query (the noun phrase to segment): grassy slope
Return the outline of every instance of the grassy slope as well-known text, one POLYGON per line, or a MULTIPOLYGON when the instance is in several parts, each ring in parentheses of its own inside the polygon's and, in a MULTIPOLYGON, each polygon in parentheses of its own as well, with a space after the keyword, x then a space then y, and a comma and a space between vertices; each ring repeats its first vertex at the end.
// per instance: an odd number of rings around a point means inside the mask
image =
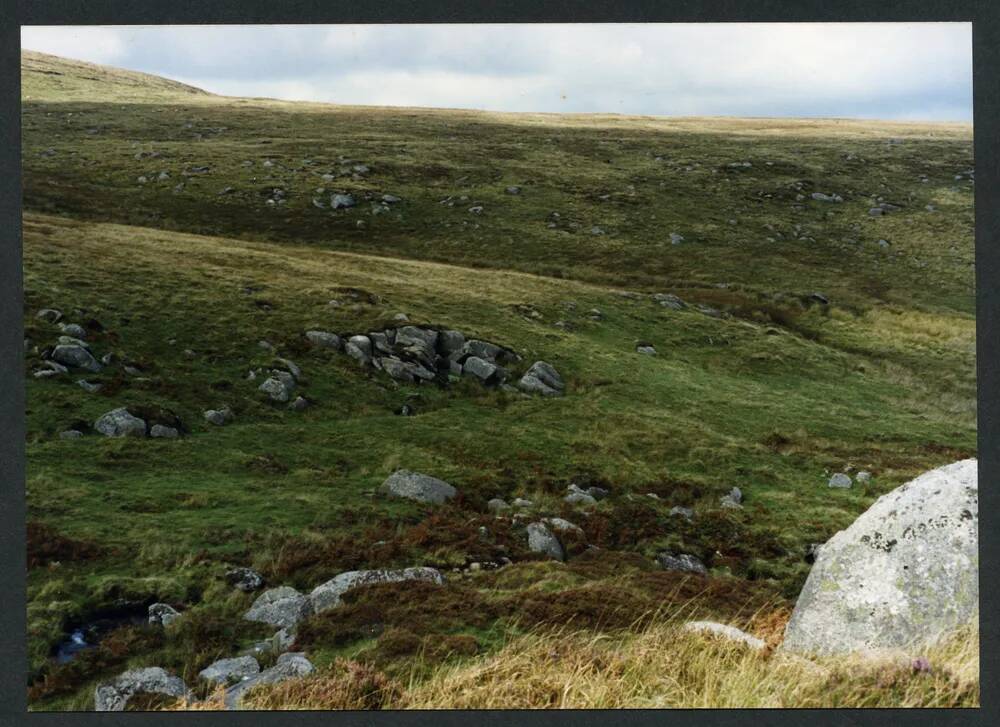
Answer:
MULTIPOLYGON (((488 651, 514 615, 535 614, 537 622, 602 603, 634 618, 676 593, 676 578, 648 572, 650 557, 667 546, 704 556, 725 594, 705 600, 709 613, 728 618, 796 593, 807 570, 801 552, 849 523, 873 498, 922 470, 975 451, 971 185, 952 177, 972 165, 969 128, 823 121, 687 120, 355 108, 214 97, 170 83, 32 54, 23 63, 26 337, 43 346, 58 334, 32 314, 49 305, 104 325, 93 346, 143 364, 142 378, 102 372, 105 392, 89 395, 69 380, 28 380, 30 520, 70 540, 57 559, 29 573, 31 641, 39 707, 86 706, 91 681, 121 669, 125 660, 180 669, 187 676, 257 635, 229 626, 250 601, 217 582, 225 562, 256 565, 274 582, 308 587, 347 568, 424 563, 449 566, 500 556, 527 558, 519 531, 482 514, 489 497, 529 496, 584 527, 588 541, 622 554, 582 558, 579 566, 523 563, 493 574, 458 577, 455 587, 478 608, 456 609, 446 596, 421 626, 429 634, 471 634, 488 651), (464 384, 448 389, 402 387, 302 345, 304 329, 365 332, 401 310, 419 322, 457 328, 552 362, 569 380, 569 395, 555 402, 515 397, 464 384), (45 667, 44 654, 64 623, 117 600, 156 596, 187 608, 187 630, 128 649, 67 671, 45 667), (59 430, 123 405, 166 407, 179 415, 191 433, 179 441, 58 440, 59 430), (266 405, 243 377, 250 366, 268 363, 257 340, 268 339, 303 367, 315 408, 298 415, 266 405), (367 495, 397 465, 430 472, 454 482, 463 498, 435 513, 367 495), (314 208, 317 189, 402 196, 390 213, 372 216, 367 201, 347 213, 314 208), (570 481, 605 483, 615 495, 593 515, 564 512, 557 496, 570 481), (731 311, 725 321, 616 295, 623 289, 670 292, 731 311), (875 472, 873 485, 844 492, 826 489, 824 472, 849 465, 875 472), (843 204, 795 203, 794 183, 846 197, 843 204), (226 403, 237 411, 234 425, 208 430, 200 411, 226 403), (736 484, 747 496, 744 512, 718 513, 716 498, 736 484), (907 206, 882 220, 867 217, 870 193, 907 206), (379 295, 381 303, 327 307, 350 287, 379 295), (321 180, 344 166, 343 157, 370 165, 369 175, 321 180), (688 526, 666 516, 673 504, 694 504, 701 514, 688 526), (279 186, 287 191, 287 204, 269 207, 261 193, 279 186), (801 302, 814 289, 831 298, 830 308, 801 302), (95 558, 72 560, 87 542, 105 547, 95 558), (637 339, 656 344, 656 359, 634 353, 637 339), (416 417, 393 413, 414 392, 416 417), (209 164, 208 175, 183 176, 185 167, 209 164), (685 235, 684 245, 669 245, 671 230, 685 235), (794 224, 816 241, 792 239, 794 224), (663 501, 623 496, 654 491, 663 501)), ((407 667, 403 614, 370 614, 315 625, 309 646, 320 662, 359 651, 388 671, 407 667), (377 641, 364 634, 365 617, 391 626, 377 641)))

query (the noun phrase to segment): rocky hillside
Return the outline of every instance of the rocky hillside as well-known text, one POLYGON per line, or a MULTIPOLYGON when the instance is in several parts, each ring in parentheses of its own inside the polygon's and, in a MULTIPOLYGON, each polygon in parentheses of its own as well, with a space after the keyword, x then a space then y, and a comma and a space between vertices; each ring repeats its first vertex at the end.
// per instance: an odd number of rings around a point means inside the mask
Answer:
POLYGON ((663 612, 741 627, 762 638, 787 618, 821 545, 890 490, 929 469, 976 454, 971 129, 963 126, 816 121, 727 120, 538 115, 347 107, 219 97, 148 76, 25 53, 22 70, 28 479, 30 698, 34 709, 142 707, 127 684, 187 685, 203 696, 244 668, 258 674, 305 673, 297 652, 323 677, 346 661, 382 679, 420 682, 439 669, 494 655, 513 637, 540 638, 555 624, 600 634, 660 625, 663 612), (441 578, 365 577, 326 609, 315 591, 349 573, 401 573, 431 567, 441 578), (140 670, 128 684, 113 682, 125 670, 140 670))

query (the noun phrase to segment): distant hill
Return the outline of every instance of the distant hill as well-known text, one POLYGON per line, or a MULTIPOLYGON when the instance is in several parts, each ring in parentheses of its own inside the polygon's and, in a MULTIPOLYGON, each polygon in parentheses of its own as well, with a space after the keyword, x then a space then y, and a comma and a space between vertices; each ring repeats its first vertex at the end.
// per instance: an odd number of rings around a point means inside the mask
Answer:
POLYGON ((208 97, 212 95, 201 89, 158 76, 75 60, 28 50, 21 50, 22 94, 24 99, 41 100, 138 101, 181 97, 190 99, 195 96, 208 97))

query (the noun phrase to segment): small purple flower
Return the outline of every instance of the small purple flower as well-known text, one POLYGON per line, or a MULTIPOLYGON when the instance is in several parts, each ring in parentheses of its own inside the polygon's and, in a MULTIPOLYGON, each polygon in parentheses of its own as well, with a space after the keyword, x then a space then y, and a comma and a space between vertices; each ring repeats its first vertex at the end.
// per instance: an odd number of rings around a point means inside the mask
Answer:
POLYGON ((911 666, 914 671, 920 673, 930 673, 932 670, 929 660, 925 657, 920 656, 912 660, 911 666))

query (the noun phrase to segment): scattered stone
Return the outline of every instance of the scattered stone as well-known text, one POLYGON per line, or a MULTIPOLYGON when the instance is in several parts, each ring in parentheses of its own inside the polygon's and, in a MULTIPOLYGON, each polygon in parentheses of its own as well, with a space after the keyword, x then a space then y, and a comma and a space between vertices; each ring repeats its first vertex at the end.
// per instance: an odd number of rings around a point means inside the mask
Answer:
POLYGON ((481 204, 468 208, 469 213, 476 214, 480 214, 483 212, 484 208, 481 204))
POLYGON ((368 364, 372 361, 372 341, 366 336, 360 335, 350 336, 345 347, 345 352, 364 366, 368 364))
POLYGON ((264 578, 256 571, 250 568, 242 567, 238 567, 227 570, 225 574, 225 578, 228 583, 243 592, 251 592, 262 588, 264 584, 264 578))
POLYGON ((843 202, 843 197, 837 194, 829 195, 820 192, 816 192, 811 194, 812 199, 819 201, 827 202, 831 202, 838 203, 843 202))
POLYGON ((388 477, 379 488, 380 493, 413 500, 418 502, 432 504, 441 504, 455 496, 457 492, 453 486, 439 479, 429 476, 400 469, 388 477))
POLYGON ((512 195, 517 195, 521 193, 521 187, 517 186, 508 186, 505 190, 506 193, 512 195))
POLYGON ((168 604, 162 603, 154 603, 148 607, 148 621, 150 625, 160 625, 165 627, 180 618, 181 614, 168 604))
POLYGON ((707 569, 701 561, 694 556, 687 554, 674 554, 667 552, 662 552, 657 555, 657 563, 665 570, 670 570, 697 573, 703 575, 707 574, 707 569))
POLYGON ((337 335, 329 332, 315 331, 307 331, 305 335, 308 340, 314 345, 318 347, 336 350, 341 350, 344 346, 342 339, 337 335))
POLYGON ((693 519, 694 512, 692 508, 683 507, 681 506, 673 506, 667 515, 672 516, 681 516, 688 520, 693 519))
POLYGON ((36 314, 36 318, 41 319, 53 324, 58 322, 62 317, 62 313, 55 309, 49 309, 48 308, 39 310, 36 314))
POLYGON ((258 390, 267 394, 271 401, 282 403, 286 403, 290 401, 291 395, 294 385, 290 378, 283 380, 277 377, 270 377, 259 386, 258 390))
POLYGON ((307 409, 310 405, 310 401, 303 397, 299 396, 289 405, 289 409, 297 412, 301 412, 307 409))
POLYGON ((426 567, 412 567, 398 570, 366 570, 345 572, 318 586, 310 593, 309 597, 314 613, 319 613, 340 605, 342 595, 357 587, 380 583, 397 583, 407 581, 425 581, 440 585, 444 583, 444 578, 437 569, 426 567))
POLYGON ((234 418, 234 414, 229 407, 225 407, 220 410, 206 410, 204 413, 204 417, 207 422, 218 426, 222 426, 226 424, 234 418))
POLYGON ((591 495, 585 492, 580 491, 578 492, 572 492, 563 498, 567 504, 574 505, 594 506, 597 504, 597 500, 591 495))
POLYGON ((403 199, 395 195, 389 194, 384 194, 380 197, 382 201, 387 204, 395 204, 401 202, 403 199))
POLYGON ((146 433, 146 421, 130 414, 126 408, 122 407, 106 413, 95 422, 94 429, 107 437, 144 437, 146 433))
POLYGON ((874 207, 869 209, 868 214, 872 217, 879 217, 884 214, 884 210, 878 207, 874 207))
POLYGON ((658 354, 654 346, 648 345, 638 345, 636 348, 636 352, 645 355, 654 356, 658 354))
POLYGON ((578 526, 562 518, 556 517, 551 518, 544 518, 543 521, 553 529, 560 533, 572 532, 583 536, 583 530, 578 526))
POLYGON ((678 245, 684 242, 684 237, 678 233, 672 231, 669 236, 670 237, 670 241, 672 245, 678 245))
POLYGON ((822 305, 829 305, 829 301, 827 297, 818 292, 814 292, 809 295, 809 299, 822 305))
POLYGON ((150 429, 150 436, 153 438, 169 438, 171 439, 180 437, 178 429, 171 427, 158 424, 154 424, 150 429))
POLYGON ((497 372, 501 370, 496 365, 474 356, 467 358, 463 365, 462 373, 472 375, 479 379, 484 384, 496 382, 499 377, 497 372))
POLYGON ((979 614, 978 487, 977 459, 966 459, 925 473, 878 499, 864 514, 822 546, 793 611, 781 649, 793 653, 835 654, 909 648, 932 644, 957 628, 976 621, 979 614))
POLYGON ((515 498, 512 503, 513 508, 528 509, 533 507, 533 502, 529 500, 522 498, 515 498))
POLYGON ((95 373, 101 371, 101 366, 83 344, 72 344, 70 345, 60 344, 53 349, 51 356, 53 360, 68 367, 74 368, 78 368, 95 373))
POLYGON ((126 671, 111 682, 98 685, 95 690, 95 711, 101 712, 110 711, 124 711, 129 700, 139 694, 159 694, 176 698, 186 697, 188 693, 187 687, 179 677, 170 675, 159 666, 126 671))
POLYGON ((61 331, 68 336, 81 340, 86 338, 86 330, 81 326, 77 324, 61 324, 60 327, 61 331))
POLYGON ((246 620, 265 623, 283 628, 292 628, 300 621, 312 613, 311 600, 293 588, 286 586, 282 586, 267 590, 257 598, 251 607, 242 617, 246 620))
POLYGON ((78 430, 66 430, 61 432, 59 436, 62 440, 76 439, 80 438, 84 436, 84 434, 78 430))
POLYGON ((537 393, 547 396, 558 396, 564 394, 565 384, 561 376, 552 365, 544 361, 536 361, 518 382, 518 387, 522 390, 529 393, 537 393))
POLYGON ((330 208, 334 210, 354 207, 357 203, 353 195, 349 194, 332 194, 330 200, 330 208))
POLYGON ((844 473, 836 473, 829 479, 828 486, 832 488, 850 488, 852 485, 852 480, 850 476, 844 473))
POLYGON ((252 656, 246 655, 233 658, 222 659, 214 662, 200 672, 198 677, 207 681, 227 685, 234 681, 243 681, 260 672, 259 662, 252 656))
POLYGON ((683 627, 684 631, 707 634, 742 643, 753 649, 763 649, 767 645, 764 641, 732 626, 710 621, 695 621, 685 623, 683 627))
POLYGON ((102 388, 101 384, 89 382, 85 380, 78 380, 77 383, 80 387, 89 393, 98 393, 102 388))
POLYGON ((565 552, 560 542, 542 522, 537 522, 527 525, 528 547, 532 552, 544 554, 551 558, 561 561, 565 561, 565 552))
POLYGON ((493 498, 487 502, 487 509, 491 512, 495 514, 511 509, 511 506, 506 503, 503 499, 497 498, 493 498))
POLYGON ((283 653, 278 659, 274 666, 239 682, 225 691, 224 703, 227 710, 235 710, 240 708, 243 695, 256 686, 262 684, 274 684, 294 678, 300 678, 311 674, 314 670, 313 664, 301 653, 283 653))
POLYGON ((856 476, 855 479, 858 484, 868 484, 870 481, 872 476, 870 472, 866 471, 859 471, 856 476))
POLYGON ((685 302, 675 295, 671 294, 653 294, 652 298, 662 306, 670 309, 679 310, 686 308, 687 306, 685 302))

